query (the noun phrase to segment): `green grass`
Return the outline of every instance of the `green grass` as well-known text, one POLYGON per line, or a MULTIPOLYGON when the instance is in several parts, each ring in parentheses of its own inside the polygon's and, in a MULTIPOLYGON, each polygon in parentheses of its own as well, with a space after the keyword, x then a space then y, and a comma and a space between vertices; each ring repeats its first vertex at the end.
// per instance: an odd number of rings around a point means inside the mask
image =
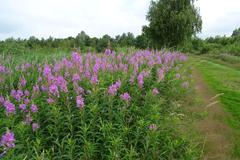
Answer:
POLYGON ((221 64, 226 66, 240 70, 240 57, 238 56, 236 56, 228 54, 210 54, 202 56, 204 59, 211 61, 215 63, 221 64))
POLYGON ((236 131, 234 139, 235 143, 233 151, 233 154, 238 157, 240 157, 240 137, 239 139, 240 133, 240 73, 237 69, 233 68, 220 64, 215 63, 208 60, 195 59, 196 61, 196 65, 195 63, 196 68, 200 71, 203 77, 210 87, 218 93, 223 93, 223 94, 220 98, 220 100, 226 110, 232 115, 230 119, 229 117, 228 124, 236 131))

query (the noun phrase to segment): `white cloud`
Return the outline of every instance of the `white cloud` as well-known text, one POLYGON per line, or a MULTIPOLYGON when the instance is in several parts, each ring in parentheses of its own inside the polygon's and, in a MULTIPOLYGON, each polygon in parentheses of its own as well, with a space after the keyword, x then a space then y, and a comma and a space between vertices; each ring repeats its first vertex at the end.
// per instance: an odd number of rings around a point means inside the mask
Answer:
POLYGON ((100 37, 105 34, 108 34, 112 36, 126 32, 132 32, 136 35, 141 33, 142 25, 146 24, 145 16, 149 6, 150 0, 133 0, 130 2, 127 0, 77 0, 2 0, 1 4, 0 8, 2 16, 0 16, 0 23, 4 23, 4 19, 8 19, 16 30, 11 33, 5 32, 0 28, 0 33, 3 32, 0 38, 5 38, 11 36, 29 37, 30 35, 34 35, 38 37, 46 37, 50 36, 59 37, 75 36, 83 29, 88 35, 100 37))
POLYGON ((201 34, 199 35, 202 37, 212 36, 221 35, 231 35, 232 31, 237 28, 240 27, 240 1, 238 0, 198 0, 196 4, 200 7, 200 10, 203 21, 203 29, 201 34))
MULTIPOLYGON (((32 35, 39 37, 44 37, 46 38, 50 36, 58 37, 76 36, 82 29, 91 36, 95 36, 99 37, 105 34, 113 36, 126 32, 132 32, 136 35, 141 33, 142 26, 148 23, 145 18, 150 2, 150 0, 1 0, 0 11, 0 39, 4 39, 12 36, 17 38, 18 37, 26 38, 32 35)), ((230 35, 235 28, 240 27, 240 0, 198 0, 197 4, 200 8, 203 21, 203 32, 199 35, 202 37, 219 35, 223 35, 225 34, 230 35)))

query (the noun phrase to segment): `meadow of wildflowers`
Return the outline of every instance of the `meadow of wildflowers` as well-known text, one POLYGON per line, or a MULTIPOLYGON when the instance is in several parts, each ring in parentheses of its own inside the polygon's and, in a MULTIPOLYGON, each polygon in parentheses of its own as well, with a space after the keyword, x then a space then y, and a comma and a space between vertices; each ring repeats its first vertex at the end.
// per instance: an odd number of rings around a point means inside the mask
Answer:
POLYGON ((177 101, 184 95, 189 85, 180 71, 187 57, 180 53, 173 53, 141 50, 127 53, 117 53, 107 49, 106 52, 101 54, 88 53, 84 54, 73 52, 71 57, 60 60, 52 60, 52 62, 42 62, 36 63, 28 62, 9 67, 0 62, 0 133, 1 137, 0 144, 0 158, 5 159, 188 159, 196 156, 190 144, 177 130, 171 120, 171 112, 175 110, 177 101))

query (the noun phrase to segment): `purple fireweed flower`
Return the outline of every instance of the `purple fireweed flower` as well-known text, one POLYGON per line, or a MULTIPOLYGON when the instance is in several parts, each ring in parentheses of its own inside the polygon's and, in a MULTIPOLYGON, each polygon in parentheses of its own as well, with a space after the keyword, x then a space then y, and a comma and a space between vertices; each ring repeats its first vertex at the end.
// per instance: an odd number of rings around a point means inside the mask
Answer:
POLYGON ((79 87, 76 88, 76 92, 79 94, 80 94, 84 93, 84 89, 83 88, 79 86, 79 87))
POLYGON ((129 81, 131 85, 133 85, 135 80, 135 77, 133 76, 131 76, 129 81))
POLYGON ((98 81, 98 76, 97 75, 93 75, 91 78, 91 83, 94 84, 98 84, 99 80, 98 81))
POLYGON ((120 88, 121 86, 121 81, 119 79, 115 84, 117 88, 120 88))
POLYGON ((98 72, 100 68, 100 61, 101 60, 97 59, 95 64, 93 68, 93 72, 94 74, 98 74, 98 72))
POLYGON ((70 76, 70 74, 67 70, 64 74, 65 79, 66 78, 69 78, 70 76))
POLYGON ((3 104, 6 110, 6 112, 7 116, 11 114, 15 114, 16 113, 16 109, 14 104, 8 101, 5 101, 4 104, 3 104))
POLYGON ((155 124, 150 124, 149 126, 149 130, 152 130, 153 131, 157 129, 157 125, 155 124))
POLYGON ((25 100, 24 98, 24 104, 26 104, 26 105, 30 103, 30 101, 27 97, 25 100))
POLYGON ((152 93, 155 97, 158 93, 159 95, 159 92, 157 88, 155 88, 152 90, 152 93))
POLYGON ((26 109, 26 104, 21 104, 20 103, 19 108, 21 111, 25 111, 26 109))
POLYGON ((57 85, 53 84, 52 83, 49 87, 49 93, 51 93, 53 95, 58 95, 59 92, 58 89, 57 85))
POLYGON ((186 61, 187 60, 187 56, 182 54, 179 56, 179 60, 182 61, 186 61))
POLYGON ((5 73, 7 71, 5 67, 4 66, 0 64, 0 73, 5 73))
POLYGON ((121 82, 119 79, 116 83, 111 85, 108 89, 108 94, 111 94, 109 95, 115 96, 117 94, 117 90, 121 87, 121 82))
POLYGON ((44 93, 45 92, 49 89, 45 86, 43 85, 42 84, 41 89, 44 93))
POLYGON ((11 92, 11 96, 17 100, 18 101, 20 101, 23 95, 24 95, 23 91, 19 90, 15 91, 17 90, 12 90, 11 92))
POLYGON ((34 104, 32 104, 30 109, 32 109, 30 110, 34 113, 38 112, 38 107, 34 104))
POLYGON ((23 95, 24 97, 24 92, 21 90, 17 90, 17 93, 16 94, 21 98, 23 95))
POLYGON ((73 52, 72 54, 72 58, 73 62, 77 63, 80 62, 81 63, 82 62, 82 58, 81 55, 76 52, 73 52))
POLYGON ((25 68, 23 69, 27 69, 31 67, 31 64, 27 63, 26 64, 25 63, 23 67, 25 68))
POLYGON ((45 65, 43 70, 43 74, 46 78, 47 77, 52 74, 51 71, 52 73, 51 68, 49 65, 45 65))
POLYGON ((55 102, 54 99, 50 98, 47 99, 48 104, 53 104, 55 102))
POLYGON ((27 89, 26 91, 25 89, 24 94, 26 97, 30 96, 30 93, 27 89))
POLYGON ((164 78, 164 69, 161 68, 157 70, 159 71, 157 72, 158 74, 158 80, 159 82, 163 80, 164 78))
POLYGON ((38 77, 38 82, 42 82, 43 78, 42 77, 38 77))
POLYGON ((131 100, 131 96, 127 93, 124 93, 120 95, 120 98, 125 101, 128 102, 131 100))
POLYGON ((32 130, 33 132, 37 131, 40 127, 38 123, 32 123, 32 130))
POLYGON ((162 64, 162 60, 160 55, 158 55, 157 58, 157 62, 158 64, 162 64))
POLYGON ((30 114, 27 114, 25 117, 24 123, 27 124, 31 124, 32 120, 32 118, 30 114))
POLYGON ((66 92, 64 93, 68 92, 67 83, 67 81, 63 78, 65 77, 59 76, 56 78, 56 83, 59 87, 61 91, 66 92))
POLYGON ((91 72, 88 70, 86 70, 85 73, 85 77, 89 79, 91 78, 91 72))
POLYGON ((139 88, 143 88, 144 82, 144 78, 143 74, 139 74, 137 78, 138 82, 138 84, 139 88))
POLYGON ((73 75, 72 80, 73 82, 78 81, 82 80, 81 79, 80 76, 76 73, 74 74, 73 75))
POLYGON ((59 72, 61 69, 61 64, 55 64, 53 68, 54 73, 55 72, 59 72))
POLYGON ((15 140, 14 133, 10 131, 8 131, 3 135, 2 135, 0 143, 0 146, 6 147, 8 149, 16 147, 15 146, 15 140))
POLYGON ((80 95, 76 97, 76 103, 78 108, 82 109, 84 106, 84 100, 82 96, 80 95))
POLYGON ((105 52, 106 55, 110 55, 111 54, 111 50, 110 49, 106 49, 105 52))
POLYGON ((22 87, 26 86, 27 80, 26 82, 25 78, 21 78, 20 80, 20 84, 22 87))
POLYGON ((34 93, 38 93, 40 90, 39 85, 35 84, 37 85, 33 86, 33 91, 34 93))
POLYGON ((5 100, 3 96, 0 96, 0 104, 3 104, 5 100))

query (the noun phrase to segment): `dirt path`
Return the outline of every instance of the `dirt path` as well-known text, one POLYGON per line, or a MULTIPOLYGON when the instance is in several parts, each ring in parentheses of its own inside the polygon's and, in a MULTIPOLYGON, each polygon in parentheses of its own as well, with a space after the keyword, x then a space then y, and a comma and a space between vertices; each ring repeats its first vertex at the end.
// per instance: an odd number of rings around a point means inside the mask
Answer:
POLYGON ((203 159, 206 160, 231 160, 230 153, 229 153, 231 149, 231 128, 228 127, 224 122, 224 121, 228 116, 218 102, 218 98, 216 97, 220 96, 215 94, 212 91, 206 84, 197 70, 193 70, 193 76, 195 83, 195 89, 197 96, 201 99, 202 103, 193 109, 194 112, 207 112, 207 114, 203 119, 199 120, 194 124, 197 129, 198 131, 199 129, 200 134, 204 136, 205 142, 204 147, 204 151, 203 159))

